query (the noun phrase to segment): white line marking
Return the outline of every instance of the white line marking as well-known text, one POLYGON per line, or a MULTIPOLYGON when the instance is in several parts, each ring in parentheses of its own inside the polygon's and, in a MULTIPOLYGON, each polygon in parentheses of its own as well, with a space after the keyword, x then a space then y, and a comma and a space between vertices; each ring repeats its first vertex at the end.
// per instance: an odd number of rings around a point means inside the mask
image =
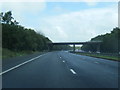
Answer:
POLYGON ((62 62, 65 63, 65 61, 62 62))
MULTIPOLYGON (((12 70, 13 70, 23 65, 26 64, 44 55, 41 55, 34 58, 33 58, 20 64, 19 64, 7 70, 6 70, 0 73, 1 76, 2 74, 6 73, 12 70)), ((45 55, 45 54, 44 54, 45 55)))
POLYGON ((72 69, 69 70, 74 74, 76 74, 76 72, 72 69))

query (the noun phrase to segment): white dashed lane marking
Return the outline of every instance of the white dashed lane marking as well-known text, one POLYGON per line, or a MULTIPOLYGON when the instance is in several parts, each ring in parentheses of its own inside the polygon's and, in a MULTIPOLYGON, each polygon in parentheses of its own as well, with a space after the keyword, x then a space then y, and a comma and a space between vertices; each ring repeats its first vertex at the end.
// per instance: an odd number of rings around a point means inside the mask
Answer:
POLYGON ((78 74, 72 69, 69 70, 74 74, 78 74))
POLYGON ((65 61, 62 62, 65 63, 65 61))
POLYGON ((99 64, 98 62, 94 62, 94 63, 99 64))

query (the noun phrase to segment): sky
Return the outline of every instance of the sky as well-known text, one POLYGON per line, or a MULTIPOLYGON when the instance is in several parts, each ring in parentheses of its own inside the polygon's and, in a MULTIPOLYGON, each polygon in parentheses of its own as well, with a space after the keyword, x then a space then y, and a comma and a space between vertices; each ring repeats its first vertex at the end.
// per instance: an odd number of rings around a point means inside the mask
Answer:
POLYGON ((104 34, 107 33, 111 33, 109 32, 113 30, 112 29, 118 26, 118 2, 99 2, 89 2, 86 0, 85 1, 79 2, 49 2, 45 1, 39 2, 0 2, 0 11, 3 12, 12 11, 13 15, 13 16, 20 24, 21 25, 27 28, 31 28, 35 30, 36 32, 44 34, 47 37, 54 42, 70 42, 74 41, 81 42, 88 41, 92 38, 98 35, 104 34))

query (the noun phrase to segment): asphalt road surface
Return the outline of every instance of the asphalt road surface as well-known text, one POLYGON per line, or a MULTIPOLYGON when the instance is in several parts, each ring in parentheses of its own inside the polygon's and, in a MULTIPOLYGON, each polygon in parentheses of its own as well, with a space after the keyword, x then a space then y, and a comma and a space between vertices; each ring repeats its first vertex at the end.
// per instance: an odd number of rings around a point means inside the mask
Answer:
POLYGON ((26 64, 20 66, 18 65, 18 67, 14 68, 16 66, 15 64, 3 65, 3 71, 4 71, 9 70, 7 72, 3 74, 2 75, 2 82, 3 88, 118 88, 118 63, 117 61, 113 61, 97 58, 90 57, 86 56, 78 55, 62 51, 57 51, 53 52, 50 52, 43 55, 31 55, 30 57, 14 58, 14 63, 15 61, 17 65, 18 64, 29 60, 29 62, 25 63, 26 64), (23 62, 17 62, 18 61, 17 59, 21 60, 23 62), (12 68, 14 69, 8 70, 10 68, 12 68))

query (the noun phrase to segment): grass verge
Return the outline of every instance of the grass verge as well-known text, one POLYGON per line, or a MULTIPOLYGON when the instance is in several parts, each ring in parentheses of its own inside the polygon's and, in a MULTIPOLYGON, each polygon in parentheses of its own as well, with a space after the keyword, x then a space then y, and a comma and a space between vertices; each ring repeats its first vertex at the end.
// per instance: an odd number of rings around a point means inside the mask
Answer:
POLYGON ((30 51, 20 51, 22 52, 13 51, 3 48, 2 51, 2 59, 5 59, 14 57, 18 56, 22 56, 34 53, 37 53, 37 50, 36 52, 30 51))
POLYGON ((109 60, 120 61, 120 57, 119 56, 115 56, 105 55, 99 54, 89 53, 85 53, 75 52, 75 54, 78 54, 88 56, 99 58, 105 59, 109 60))

